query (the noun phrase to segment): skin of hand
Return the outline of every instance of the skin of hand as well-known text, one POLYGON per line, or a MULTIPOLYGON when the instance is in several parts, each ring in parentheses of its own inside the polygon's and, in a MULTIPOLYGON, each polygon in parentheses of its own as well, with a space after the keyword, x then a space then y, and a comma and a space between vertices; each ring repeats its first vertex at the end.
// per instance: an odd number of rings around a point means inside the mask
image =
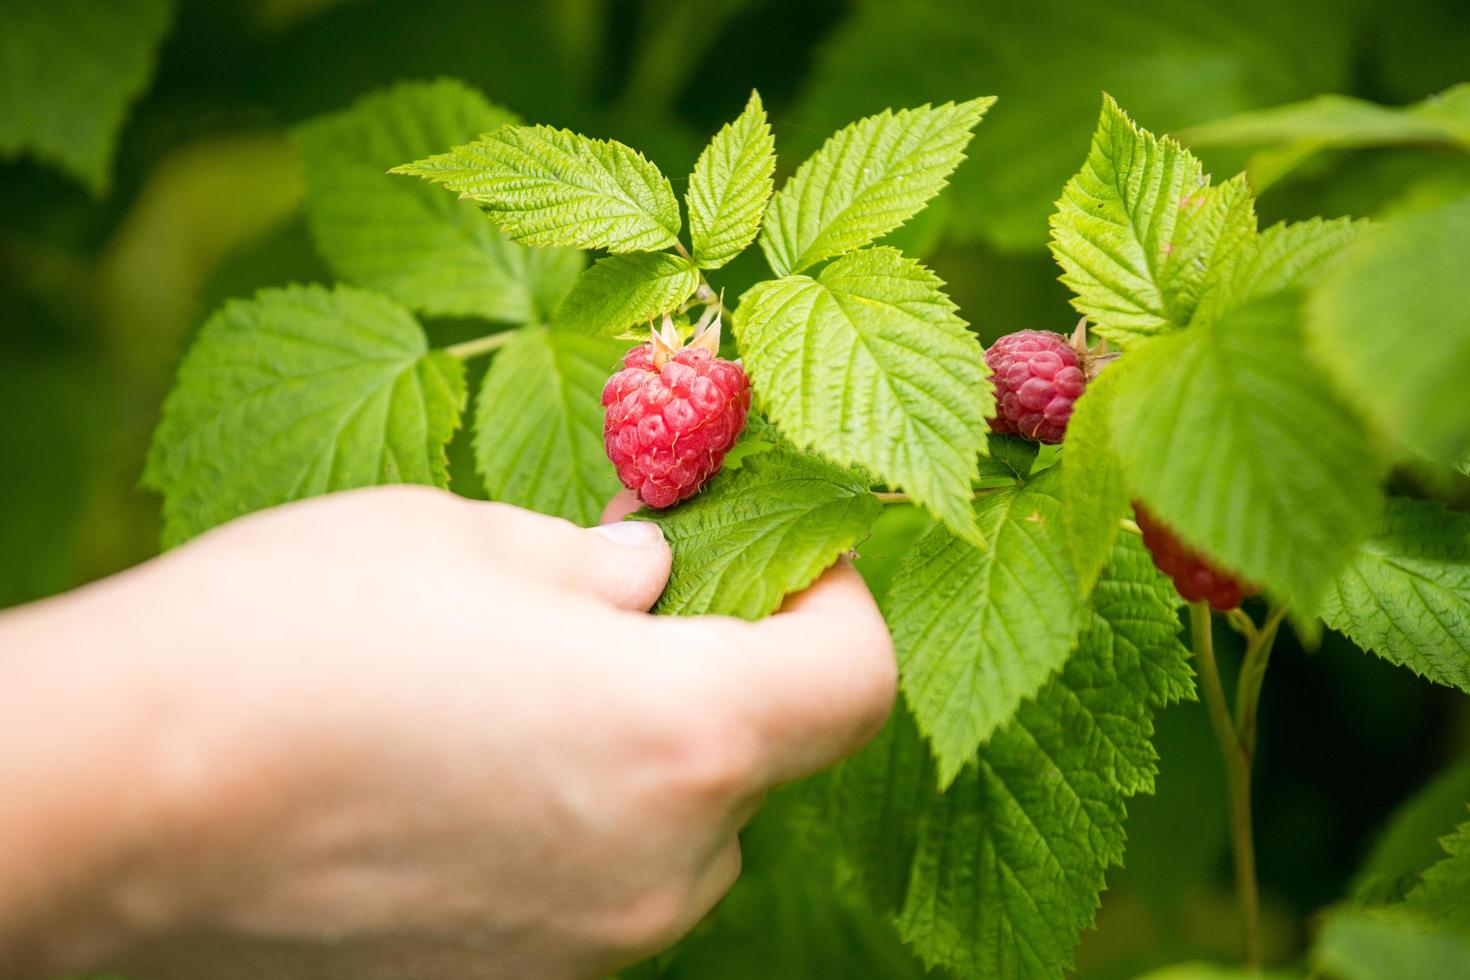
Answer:
MULTIPOLYGON (((668 945, 694 925, 731 886, 740 868, 738 833, 769 788, 851 754, 881 726, 894 699, 895 665, 889 634, 861 578, 842 563, 765 621, 647 616, 668 576, 671 554, 655 524, 621 521, 591 530, 508 506, 471 501, 428 488, 385 487, 320 497, 242 518, 125 574, 0 617, 0 951, 0 975, 26 977, 95 963, 153 980, 176 978, 550 978, 598 976, 668 945)), ((632 507, 622 499, 605 516, 616 519, 632 507)))

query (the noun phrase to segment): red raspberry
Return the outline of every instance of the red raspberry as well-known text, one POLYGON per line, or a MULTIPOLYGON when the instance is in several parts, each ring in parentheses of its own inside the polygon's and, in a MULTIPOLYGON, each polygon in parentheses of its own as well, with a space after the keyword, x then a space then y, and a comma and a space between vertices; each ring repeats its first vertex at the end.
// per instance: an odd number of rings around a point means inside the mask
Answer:
POLYGON ((1238 607, 1245 596, 1257 593, 1258 589, 1214 565, 1203 555, 1187 546, 1138 501, 1134 501, 1133 508, 1144 540, 1158 568, 1172 579, 1180 595, 1190 602, 1207 601, 1214 609, 1222 612, 1238 607))
POLYGON ((623 484, 636 492, 649 507, 666 508, 693 495, 721 468, 725 456, 745 426, 750 400, 749 381, 740 365, 717 357, 719 322, 700 332, 688 346, 681 346, 666 317, 664 335, 655 332, 653 341, 631 349, 623 358, 623 368, 609 379, 603 391, 605 449, 623 484))
POLYGON ((984 353, 995 387, 997 415, 989 420, 992 431, 1018 435, 1044 443, 1061 443, 1075 402, 1083 393, 1086 383, 1085 345, 1080 354, 1063 335, 1047 331, 1023 330, 1000 338, 984 353))

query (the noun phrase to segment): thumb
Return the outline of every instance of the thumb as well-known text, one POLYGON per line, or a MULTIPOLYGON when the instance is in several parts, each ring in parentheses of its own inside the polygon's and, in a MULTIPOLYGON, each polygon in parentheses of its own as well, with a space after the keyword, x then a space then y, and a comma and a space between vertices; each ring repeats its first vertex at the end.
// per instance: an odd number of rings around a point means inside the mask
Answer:
POLYGON ((614 606, 628 610, 647 611, 662 593, 670 572, 672 554, 659 526, 644 521, 614 521, 587 530, 568 521, 501 504, 488 504, 493 515, 488 528, 492 547, 515 574, 534 577, 556 587, 597 597, 614 606))

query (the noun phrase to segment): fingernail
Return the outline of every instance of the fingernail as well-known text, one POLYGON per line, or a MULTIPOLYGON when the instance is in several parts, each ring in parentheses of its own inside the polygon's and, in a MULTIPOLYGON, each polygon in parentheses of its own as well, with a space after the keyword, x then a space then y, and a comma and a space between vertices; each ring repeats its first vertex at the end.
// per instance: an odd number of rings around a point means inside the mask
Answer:
POLYGON ((616 521, 594 527, 592 531, 620 545, 635 547, 647 547, 664 541, 664 535, 659 525, 646 521, 616 521))

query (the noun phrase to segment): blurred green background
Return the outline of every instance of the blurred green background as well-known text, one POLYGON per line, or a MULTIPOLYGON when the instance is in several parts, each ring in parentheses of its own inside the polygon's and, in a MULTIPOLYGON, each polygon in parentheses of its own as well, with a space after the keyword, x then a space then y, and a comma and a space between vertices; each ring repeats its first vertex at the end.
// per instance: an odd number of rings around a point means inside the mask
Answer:
MULTIPOLYGON (((466 0, 0 0, 0 473, 0 608, 51 594, 139 562, 158 550, 159 500, 136 488, 145 449, 177 361, 206 314, 224 299, 275 284, 329 280, 301 217, 302 182, 290 127, 398 80, 459 77, 523 116, 634 144, 672 175, 687 173, 701 145, 758 87, 769 109, 785 174, 837 126, 885 107, 999 95, 948 193, 896 237, 934 266, 983 340, 1024 327, 1065 330, 1075 321, 1045 245, 1050 206, 1083 158, 1104 89, 1144 126, 1161 133, 1330 91, 1399 106, 1466 80, 1470 6, 1463 0, 1300 0, 1118 0, 1105 4, 778 0, 473 2, 466 0)), ((1301 947, 1308 915, 1341 895, 1393 808, 1470 746, 1465 698, 1430 686, 1329 634, 1313 653, 1284 637, 1267 683, 1257 784, 1260 863, 1273 959, 1288 962, 1301 947)), ((1077 957, 1082 977, 1123 977, 1184 957, 1232 958, 1236 947, 1218 759, 1198 705, 1173 708, 1162 720, 1160 795, 1134 802, 1127 869, 1117 873, 1077 957)), ((747 876, 719 914, 654 975, 709 977, 905 976, 922 974, 885 930, 838 896, 796 847, 780 800, 748 842, 747 876)), ((1262 193, 1262 223, 1320 215, 1386 216, 1470 193, 1470 156, 1445 147, 1416 146, 1322 152, 1262 193)), ((916 524, 897 509, 863 550, 876 590, 916 524)), ((764 272, 754 249, 721 274, 734 296, 764 272)), ((1217 176, 1242 169, 1252 147, 1200 149, 1217 176)), ((477 324, 429 321, 430 336, 445 342, 484 332, 477 324)), ((455 488, 480 494, 472 469, 458 466, 455 488)))

